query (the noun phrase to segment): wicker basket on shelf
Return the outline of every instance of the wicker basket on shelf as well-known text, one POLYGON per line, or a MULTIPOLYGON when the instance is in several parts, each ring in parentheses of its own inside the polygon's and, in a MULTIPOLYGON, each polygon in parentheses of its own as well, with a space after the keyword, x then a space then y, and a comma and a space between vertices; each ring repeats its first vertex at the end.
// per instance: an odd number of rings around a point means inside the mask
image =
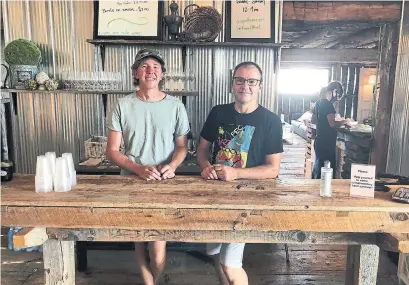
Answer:
POLYGON ((105 155, 107 144, 107 138, 103 136, 92 136, 92 137, 85 141, 85 159, 94 158, 100 158, 105 161, 106 155, 105 155))
POLYGON ((187 6, 184 10, 185 21, 184 25, 185 31, 197 41, 204 41, 211 42, 215 40, 220 32, 221 31, 223 22, 222 17, 219 12, 215 9, 211 7, 201 7, 195 4, 192 4, 187 6), (189 7, 196 7, 192 12, 188 12, 189 7))

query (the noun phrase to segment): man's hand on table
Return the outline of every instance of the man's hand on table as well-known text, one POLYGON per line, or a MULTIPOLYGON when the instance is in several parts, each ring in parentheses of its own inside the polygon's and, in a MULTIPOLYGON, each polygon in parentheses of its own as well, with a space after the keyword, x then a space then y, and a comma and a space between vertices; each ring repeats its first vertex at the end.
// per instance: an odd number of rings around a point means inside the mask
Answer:
POLYGON ((218 164, 214 164, 214 168, 216 172, 217 176, 220 180, 227 181, 232 181, 238 178, 238 170, 232 167, 224 165, 218 164))
POLYGON ((214 166, 209 164, 209 165, 204 168, 203 169, 201 173, 202 178, 210 180, 217 180, 218 178, 218 177, 214 168, 214 166))
POLYGON ((162 180, 161 175, 161 174, 158 170, 158 169, 153 166, 147 165, 149 166, 136 166, 134 170, 135 173, 141 178, 145 180, 162 180))
POLYGON ((170 164, 166 164, 164 165, 159 165, 157 168, 158 170, 161 174, 162 179, 167 179, 176 177, 175 176, 175 174, 176 168, 174 167, 170 164))

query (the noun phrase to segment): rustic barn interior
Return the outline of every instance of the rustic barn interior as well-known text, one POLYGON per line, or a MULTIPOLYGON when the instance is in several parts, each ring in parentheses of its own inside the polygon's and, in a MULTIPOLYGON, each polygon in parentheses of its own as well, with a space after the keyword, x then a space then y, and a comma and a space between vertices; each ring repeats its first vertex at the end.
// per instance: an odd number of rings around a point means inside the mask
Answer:
MULTIPOLYGON (((129 71, 134 56, 140 48, 149 47, 160 51, 167 59, 169 75, 178 74, 182 66, 196 78, 189 86, 195 91, 188 95, 175 93, 185 104, 194 140, 198 141, 207 114, 214 105, 232 102, 229 74, 236 64, 249 60, 259 62, 265 72, 265 84, 260 101, 263 106, 283 117, 283 138, 284 148, 278 180, 284 184, 303 179, 310 179, 315 156, 314 151, 315 126, 311 124, 308 114, 317 100, 320 88, 334 80, 340 81, 344 87, 344 96, 338 105, 341 117, 350 118, 362 125, 362 129, 352 133, 344 129, 338 130, 336 179, 351 179, 351 164, 367 164, 376 165, 377 178, 409 177, 409 2, 405 1, 274 1, 279 9, 276 20, 278 45, 259 44, 225 45, 224 30, 212 44, 169 45, 145 42, 124 43, 120 40, 111 44, 93 39, 93 1, 46 1, 3 1, 1 5, 1 59, 4 64, 4 48, 10 41, 21 38, 30 39, 40 47, 43 59, 41 70, 64 81, 64 72, 75 70, 79 72, 104 71, 120 72, 123 77, 122 90, 132 90, 132 84, 129 71)), ((58 153, 71 152, 79 175, 119 175, 120 168, 109 163, 96 167, 84 165, 87 150, 83 143, 92 136, 107 136, 106 121, 117 101, 125 93, 106 94, 102 93, 36 92, 7 89, 1 90, 2 140, 2 161, 13 161, 16 175, 30 175, 35 173, 37 156, 53 149, 58 153)), ((349 244, 318 244, 256 243, 249 243, 245 249, 243 265, 249 275, 249 284, 302 284, 333 285, 348 284, 409 285, 409 234, 408 225, 409 209, 402 206, 399 211, 402 232, 390 236, 380 230, 376 242, 379 247, 379 263, 375 284, 364 277, 349 279, 352 264, 349 244)), ((43 256, 41 243, 32 249, 16 250, 10 246, 18 236, 24 240, 32 228, 24 226, 23 233, 13 235, 9 225, 1 227, 1 283, 13 285, 62 284, 143 284, 137 270, 133 243, 107 240, 102 242, 77 240, 75 251, 75 283, 69 278, 58 283, 52 283, 43 256)), ((197 285, 219 284, 212 261, 205 253, 204 243, 169 242, 167 246, 167 263, 160 284, 197 285)), ((225 1, 177 0, 181 12, 188 4, 213 7, 224 15, 226 7, 225 1)), ((183 165, 182 175, 200 175, 200 170, 192 158, 183 165)), ((169 16, 171 1, 165 0, 164 14, 169 16)), ((13 205, 2 204, 2 212, 10 212, 13 205)), ((377 256, 360 261, 371 263, 377 256)), ((9 222, 2 217, 2 225, 9 222)), ((5 79, 2 69, 2 86, 5 79)))

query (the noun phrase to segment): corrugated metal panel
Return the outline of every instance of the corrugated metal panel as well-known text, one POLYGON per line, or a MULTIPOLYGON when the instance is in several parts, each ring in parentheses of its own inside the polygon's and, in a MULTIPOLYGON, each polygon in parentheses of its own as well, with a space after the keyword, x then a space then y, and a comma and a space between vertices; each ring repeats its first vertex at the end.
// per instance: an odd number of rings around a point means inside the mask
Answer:
POLYGON ((405 0, 403 9, 401 31, 398 54, 395 87, 394 99, 393 103, 388 154, 387 172, 392 173, 409 176, 409 2, 405 0))
MULTIPOLYGON (((94 46, 86 42, 86 39, 91 39, 93 36, 93 1, 76 1, 72 0, 70 4, 72 12, 73 28, 74 32, 70 35, 72 39, 74 53, 73 64, 73 69, 77 71, 92 71, 97 70, 94 57, 94 46)), ((77 134, 75 143, 77 144, 79 150, 77 159, 84 159, 84 141, 94 135, 102 135, 105 128, 104 118, 103 114, 102 95, 89 95, 76 95, 75 99, 76 101, 76 110, 77 124, 76 126, 77 134)))
MULTIPOLYGON (((5 23, 5 40, 9 41, 19 38, 30 38, 40 46, 44 58, 41 69, 60 79, 63 71, 87 71, 102 70, 101 55, 101 48, 87 43, 86 39, 93 38, 93 2, 68 0, 62 1, 3 1, 3 11, 5 23)), ((34 172, 36 155, 52 150, 60 154, 67 151, 72 152, 76 161, 84 157, 84 141, 92 135, 106 135, 106 125, 102 102, 102 95, 57 94, 18 94, 18 115, 13 120, 17 137, 15 144, 18 148, 16 166, 18 172, 29 173, 34 172)), ((214 105, 232 102, 229 70, 242 61, 252 60, 260 64, 264 72, 264 88, 259 101, 270 110, 274 109, 276 78, 274 71, 274 53, 271 49, 233 48, 187 47, 186 74, 194 74, 195 78, 194 82, 189 82, 199 93, 199 97, 188 97, 186 107, 194 135, 197 139, 202 126, 210 110, 214 105)), ((133 89, 131 67, 134 58, 139 49, 149 47, 157 50, 165 56, 169 76, 175 75, 182 67, 181 47, 139 46, 106 46, 104 67, 105 71, 121 72, 123 80, 123 89, 133 89)), ((107 98, 107 115, 111 111, 120 95, 109 94, 107 98)), ((209 1, 220 13, 224 16, 224 1, 209 1)), ((178 0, 181 17, 185 7, 196 2, 178 0)), ((169 13, 169 5, 172 1, 166 1, 165 13, 169 13)), ((215 41, 224 41, 224 32, 215 41)))

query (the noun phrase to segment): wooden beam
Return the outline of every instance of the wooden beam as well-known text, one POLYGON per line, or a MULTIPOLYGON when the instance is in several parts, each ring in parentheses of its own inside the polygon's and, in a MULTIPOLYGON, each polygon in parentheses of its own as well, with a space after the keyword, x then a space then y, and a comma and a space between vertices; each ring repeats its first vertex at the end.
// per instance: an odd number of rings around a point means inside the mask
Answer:
POLYGON ((347 252, 347 267, 346 274, 345 285, 371 285, 376 284, 377 278, 377 274, 379 258, 379 247, 375 245, 349 245, 347 252))
POLYGON ((37 227, 33 228, 27 227, 22 229, 13 235, 13 248, 24 248, 42 245, 48 238, 48 236, 46 232, 46 228, 37 227))
POLYGON ((398 23, 393 23, 382 26, 381 35, 381 45, 379 69, 379 91, 376 114, 375 135, 375 148, 372 157, 372 164, 376 164, 376 168, 377 172, 385 172, 388 152, 390 125, 395 81, 395 77, 399 37, 399 27, 398 23))
POLYGON ((409 234, 402 234, 392 233, 390 234, 382 234, 378 235, 377 239, 377 243, 379 247, 389 251, 405 253, 409 253, 409 234))
POLYGON ((259 232, 251 231, 204 231, 158 230, 134 230, 112 229, 73 229, 47 228, 47 233, 50 239, 84 241, 109 241, 113 242, 120 241, 134 242, 141 241, 157 241, 161 240, 191 242, 236 242, 259 243, 276 243, 299 244, 338 244, 342 245, 353 244, 376 244, 376 234, 358 233, 325 233, 298 231, 282 231, 284 232, 268 231, 259 232))
POLYGON ((46 227, 79 228, 103 228, 173 230, 229 230, 244 231, 248 230, 265 231, 280 231, 297 230, 317 232, 398 232, 409 233, 409 212, 400 212, 394 213, 385 211, 377 212, 351 211, 343 212, 329 211, 291 210, 229 210, 207 209, 155 209, 121 208, 73 207, 19 207, 9 206, 2 214, 2 223, 6 226, 18 224, 22 226, 33 226, 38 225, 46 227), (325 221, 325 223, 314 223, 310 221, 325 221))
POLYGON ((74 241, 61 241, 49 239, 44 243, 43 252, 45 275, 45 285, 75 285, 75 269, 74 246, 74 241))
POLYGON ((289 44, 292 48, 302 47, 307 48, 315 48, 319 43, 320 39, 327 37, 327 36, 330 31, 328 28, 322 28, 320 29, 313 29, 313 30, 306 33, 297 39, 293 42, 289 44))
POLYGON ((340 39, 339 43, 333 46, 332 48, 338 49, 355 48, 358 46, 364 45, 370 43, 372 43, 380 39, 379 38, 380 28, 378 27, 372 27, 374 28, 369 28, 350 35, 342 38, 343 39, 340 39))
POLYGON ((378 51, 373 49, 344 49, 340 50, 326 49, 282 49, 281 60, 283 62, 312 62, 321 63, 325 62, 330 63, 353 63, 372 64, 376 64, 378 60, 378 51))
POLYGON ((296 20, 310 22, 330 22, 335 20, 344 21, 396 21, 400 19, 402 6, 400 2, 395 2, 389 3, 385 1, 380 2, 358 1, 353 2, 349 1, 334 1, 330 2, 312 1, 284 1, 283 10, 283 21, 296 20))

